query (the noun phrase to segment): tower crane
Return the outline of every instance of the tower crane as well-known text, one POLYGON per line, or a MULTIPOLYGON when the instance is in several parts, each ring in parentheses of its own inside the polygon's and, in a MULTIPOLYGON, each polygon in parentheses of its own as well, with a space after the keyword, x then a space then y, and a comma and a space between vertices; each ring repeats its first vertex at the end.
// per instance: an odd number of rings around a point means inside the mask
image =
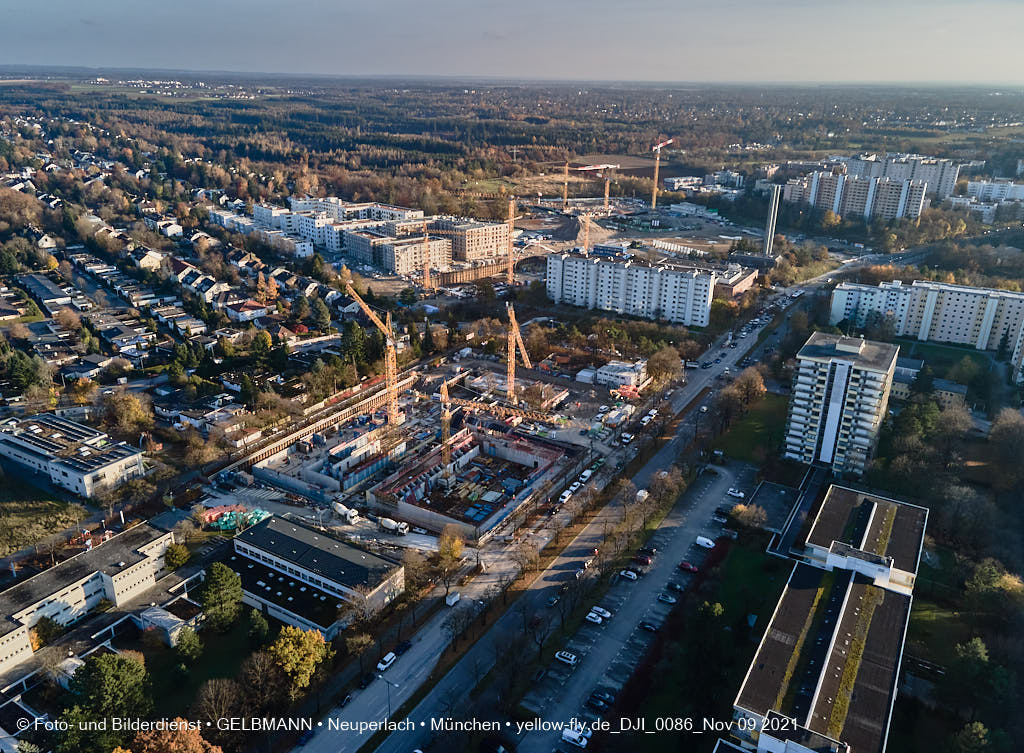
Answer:
POLYGON ((569 161, 567 160, 564 167, 563 193, 562 200, 562 207, 563 211, 568 209, 568 191, 569 169, 569 161))
POLYGON ((514 406, 516 402, 515 383, 516 361, 516 354, 517 348, 522 356, 523 363, 526 368, 532 368, 532 364, 529 358, 515 315, 514 309, 511 302, 505 302, 509 319, 509 325, 507 337, 507 397, 510 404, 514 406))
POLYGON ((364 313, 385 337, 385 381, 387 393, 387 404, 388 424, 393 428, 399 424, 397 361, 397 352, 395 335, 392 327, 391 314, 387 313, 384 322, 356 292, 350 281, 346 281, 345 285, 348 295, 356 301, 364 313))
POLYGON ((656 209, 658 189, 658 185, 661 150, 666 146, 674 142, 674 138, 671 138, 655 145, 652 150, 655 154, 654 182, 652 191, 651 208, 652 211, 656 209))
POLYGON ((433 289, 430 272, 430 246, 428 229, 426 220, 423 223, 423 257, 422 284, 425 291, 433 289))
POLYGON ((604 179, 604 200, 603 209, 607 212, 609 208, 610 184, 611 175, 606 171, 620 168, 619 164, 596 164, 577 168, 574 168, 578 171, 594 171, 597 176, 604 179))
POLYGON ((514 285, 514 246, 513 242, 514 226, 515 220, 519 218, 515 214, 515 197, 510 197, 508 207, 508 217, 507 221, 508 227, 507 252, 507 269, 506 273, 507 279, 507 283, 510 287, 514 285))

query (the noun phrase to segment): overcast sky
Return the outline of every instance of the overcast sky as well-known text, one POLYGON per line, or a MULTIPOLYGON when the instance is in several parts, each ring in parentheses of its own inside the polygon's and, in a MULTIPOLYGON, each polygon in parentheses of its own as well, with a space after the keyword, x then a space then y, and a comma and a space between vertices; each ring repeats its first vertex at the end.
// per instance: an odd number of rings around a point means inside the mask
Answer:
POLYGON ((384 75, 489 76, 507 78, 668 81, 1024 82, 1024 0, 504 0, 162 0, 50 0, 43 2, 8 0, 0 14, 0 63, 328 74, 343 76, 384 75))

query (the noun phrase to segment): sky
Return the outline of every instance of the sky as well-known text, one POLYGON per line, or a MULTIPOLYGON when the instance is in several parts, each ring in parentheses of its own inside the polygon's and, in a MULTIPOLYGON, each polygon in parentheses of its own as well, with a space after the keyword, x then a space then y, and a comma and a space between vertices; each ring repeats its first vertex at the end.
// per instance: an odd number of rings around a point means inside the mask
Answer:
POLYGON ((426 76, 623 81, 718 82, 869 82, 1024 83, 1024 0, 504 0, 163 0, 49 0, 45 2, 7 1, 0 15, 0 65, 44 65, 270 73, 307 73, 346 76, 426 76))

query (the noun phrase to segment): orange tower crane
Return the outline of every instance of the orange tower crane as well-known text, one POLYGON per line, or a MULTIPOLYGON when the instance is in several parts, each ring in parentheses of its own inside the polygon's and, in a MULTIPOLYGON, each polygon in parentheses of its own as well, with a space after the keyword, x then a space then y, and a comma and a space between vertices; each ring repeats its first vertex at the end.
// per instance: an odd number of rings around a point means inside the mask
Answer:
POLYGON ((655 145, 651 150, 656 154, 655 158, 654 181, 652 191, 651 210, 656 209, 657 201, 659 173, 661 150, 666 146, 674 142, 674 137, 655 145))
POLYGON ((423 223, 423 258, 422 283, 424 290, 432 290, 433 288, 430 272, 430 246, 428 229, 426 220, 423 223))
POLYGON ((507 268, 506 273, 507 279, 507 283, 510 287, 514 285, 514 247, 513 240, 515 220, 519 218, 515 214, 515 210, 516 206, 515 197, 510 197, 508 207, 508 217, 507 221, 508 227, 507 250, 507 268))
POLYGON ((532 364, 529 358, 515 315, 514 309, 511 302, 507 302, 506 306, 509 319, 509 325, 507 337, 507 399, 512 406, 516 404, 515 380, 516 364, 516 354, 517 348, 522 356, 523 363, 526 368, 532 368, 532 364))
POLYGON ((578 171, 594 171, 597 176, 604 179, 604 200, 603 209, 607 212, 609 208, 610 186, 611 177, 608 171, 620 168, 619 164, 596 164, 577 168, 574 168, 578 171))
POLYGON ((397 357, 396 339, 392 326, 390 312, 386 316, 386 321, 382 321, 379 317, 357 293, 349 280, 345 284, 347 293, 356 301, 364 313, 381 332, 385 339, 385 382, 387 393, 387 406, 388 422, 390 426, 397 427, 399 420, 398 396, 397 357))

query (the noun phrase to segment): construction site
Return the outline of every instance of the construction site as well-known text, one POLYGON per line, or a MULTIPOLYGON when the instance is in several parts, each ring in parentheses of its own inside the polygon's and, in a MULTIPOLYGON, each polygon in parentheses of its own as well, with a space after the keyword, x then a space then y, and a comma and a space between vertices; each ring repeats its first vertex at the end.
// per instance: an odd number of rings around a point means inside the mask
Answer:
MULTIPOLYGON (((503 371, 497 363, 475 361, 472 369, 457 359, 404 372, 399 380, 395 333, 389 315, 380 316, 349 286, 349 293, 385 338, 385 396, 343 422, 305 437, 251 464, 253 479, 307 501, 335 525, 353 524, 362 514, 379 521, 383 531, 402 534, 412 526, 434 534, 454 525, 468 541, 485 542, 511 515, 556 498, 566 479, 572 479, 591 459, 593 444, 581 436, 580 428, 589 425, 553 412, 563 401, 573 398, 573 390, 517 375, 517 368, 532 368, 512 305, 507 304, 507 355, 503 371), (526 408, 525 392, 537 409, 526 408)), ((590 393, 590 384, 580 384, 580 393, 590 393)))

